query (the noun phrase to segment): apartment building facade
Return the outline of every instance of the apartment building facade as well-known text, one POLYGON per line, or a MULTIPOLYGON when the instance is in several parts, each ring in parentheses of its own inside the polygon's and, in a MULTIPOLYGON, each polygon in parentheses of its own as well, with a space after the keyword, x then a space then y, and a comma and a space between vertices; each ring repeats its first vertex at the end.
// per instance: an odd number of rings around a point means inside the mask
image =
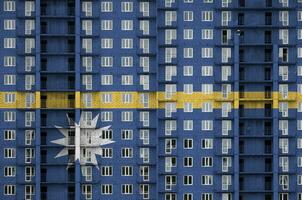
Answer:
POLYGON ((119 199, 190 200, 302 200, 302 0, 72 0, 2 0, 0 4, 1 29, 0 34, 0 94, 0 146, 0 199, 51 200, 57 199, 76 200, 100 199, 113 200, 119 199))

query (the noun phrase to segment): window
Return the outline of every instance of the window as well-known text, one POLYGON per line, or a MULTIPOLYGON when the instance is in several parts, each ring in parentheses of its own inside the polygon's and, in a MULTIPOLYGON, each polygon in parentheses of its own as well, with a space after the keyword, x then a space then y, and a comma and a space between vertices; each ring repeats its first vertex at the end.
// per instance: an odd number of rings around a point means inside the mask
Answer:
POLYGON ((92 75, 83 75, 82 78, 82 83, 85 87, 86 90, 92 90, 92 75))
POLYGON ((34 66, 35 68, 35 57, 33 56, 25 56, 25 62, 24 60, 25 64, 25 70, 26 72, 30 72, 31 71, 34 66))
POLYGON ((201 51, 201 57, 204 58, 213 58, 213 48, 202 48, 201 51))
POLYGON ((187 102, 185 102, 184 105, 184 112, 193 112, 193 103, 187 102))
POLYGON ((2 3, 5 4, 3 6, 3 10, 8 12, 12 12, 15 11, 15 1, 13 0, 6 0, 2 3))
POLYGON ((4 20, 4 30, 15 30, 16 29, 16 25, 15 20, 4 20))
MULTIPOLYGON (((282 26, 288 26, 289 22, 289 15, 288 11, 279 11, 279 21, 281 22, 282 26)), ((298 14, 299 16, 299 11, 298 14)))
POLYGON ((185 48, 183 49, 184 51, 184 58, 193 58, 193 48, 185 48))
POLYGON ((122 75, 121 78, 121 85, 133 85, 133 76, 131 75, 122 75))
POLYGON ((121 48, 124 49, 132 49, 133 47, 133 39, 129 38, 122 38, 121 41, 121 48))
POLYGON ((35 112, 25 112, 25 127, 29 127, 33 125, 32 124, 35 120, 35 112))
POLYGON ((121 139, 124 140, 132 140, 133 138, 133 130, 121 130, 121 139))
POLYGON ((231 21, 231 11, 222 11, 221 14, 221 25, 224 26, 228 26, 230 21, 231 21))
POLYGON ((4 95, 4 99, 5 103, 15 103, 16 101, 16 94, 14 93, 5 93, 4 95))
POLYGON ((4 176, 7 177, 15 177, 16 175, 16 167, 14 166, 5 166, 4 169, 4 176))
POLYGON ((211 175, 202 175, 201 178, 201 185, 212 185, 213 183, 213 176, 211 175))
POLYGON ((107 31, 108 30, 112 30, 113 28, 113 20, 101 20, 101 30, 107 31))
POLYGON ((232 140, 230 139, 222 139, 222 154, 228 154, 230 149, 232 148, 232 140))
POLYGON ((302 149, 302 138, 298 138, 297 141, 297 149, 302 149))
POLYGON ((25 190, 24 188, 25 192, 25 200, 30 200, 34 198, 35 192, 35 186, 33 185, 25 185, 25 190))
POLYGON ((165 69, 165 80, 167 81, 171 81, 174 75, 175 76, 177 75, 177 71, 176 66, 166 66, 165 69))
POLYGON ((230 185, 231 185, 231 179, 232 179, 230 175, 222 175, 222 190, 228 190, 230 185))
POLYGON ((202 112, 213 112, 213 103, 211 102, 206 102, 202 103, 202 107, 201 105, 202 109, 202 112))
POLYGON ((201 75, 204 76, 213 76, 213 67, 211 66, 202 66, 201 69, 201 75))
POLYGON ((184 157, 184 162, 183 160, 184 164, 183 162, 184 167, 193 167, 193 157, 184 157))
POLYGON ((113 65, 113 57, 101 57, 101 66, 104 67, 112 67, 113 65))
MULTIPOLYGON (((232 72, 230 71, 232 70, 231 66, 222 66, 221 69, 221 80, 224 81, 228 81, 230 76, 231 76, 232 72)), ((227 59, 226 61, 229 59, 227 58, 231 58, 230 57, 226 57, 222 59, 227 59)))
POLYGON ((82 57, 82 65, 85 69, 86 72, 91 72, 92 70, 92 64, 93 60, 92 62, 92 57, 82 57))
POLYGON ((82 20, 82 30, 86 32, 84 33, 87 35, 92 35, 92 20, 82 20))
POLYGON ((297 167, 302 167, 302 157, 297 157, 297 167))
POLYGON ((193 29, 184 29, 183 33, 184 37, 183 35, 184 40, 192 40, 193 38, 193 29))
MULTIPOLYGON (((166 175, 165 178, 165 189, 168 190, 172 190, 172 189, 176 184, 176 176, 174 175, 166 175)), ((171 200, 173 199, 172 198, 169 198, 165 197, 165 199, 167 199, 171 200)), ((173 198, 174 199, 177 199, 175 198, 177 197, 173 198)))
POLYGON ((113 10, 113 2, 101 2, 101 12, 112 12, 113 10))
POLYGON ((113 167, 111 166, 102 166, 101 169, 101 176, 112 176, 113 174, 113 167))
POLYGON ((142 124, 144 127, 148 127, 150 123, 149 117, 150 119, 149 114, 149 112, 140 112, 139 114, 140 122, 142 122, 142 124))
POLYGON ((25 90, 31 90, 33 85, 35 84, 35 76, 33 75, 25 75, 25 90))
POLYGON ((222 48, 221 51, 221 57, 222 55, 221 61, 222 63, 226 63, 230 61, 229 60, 231 57, 231 48, 222 48))
POLYGON ((16 39, 14 38, 4 38, 4 48, 15 48, 16 46, 16 39))
POLYGON ((25 181, 28 182, 32 181, 32 179, 35 175, 35 168, 32 166, 26 166, 25 169, 25 181))
POLYGON ((172 23, 176 21, 177 19, 177 12, 175 11, 165 11, 165 25, 168 26, 172 26, 172 23))
POLYGON ((289 37, 289 33, 287 29, 280 29, 279 32, 279 38, 282 42, 282 44, 288 44, 289 37))
POLYGON ((16 66, 16 57, 12 56, 4 56, 4 66, 7 67, 12 67, 16 66))
POLYGON ((112 94, 110 93, 105 93, 101 94, 102 103, 112 103, 112 94))
POLYGON ((101 184, 101 193, 104 195, 108 195, 112 194, 113 190, 113 186, 110 184, 101 184))
POLYGON ((202 157, 201 162, 201 167, 212 167, 213 165, 213 158, 211 157, 202 157))
POLYGON ((125 104, 132 103, 133 101, 133 97, 132 93, 122 93, 121 96, 122 102, 125 104))
POLYGON ((186 131, 187 131, 193 130, 193 120, 183 120, 183 127, 184 125, 183 129, 186 131))
POLYGON ((83 38, 82 41, 82 48, 84 49, 84 53, 92 53, 92 39, 88 38, 83 38))
POLYGON ((287 175, 279 175, 279 185, 282 186, 282 190, 288 190, 289 184, 289 176, 287 175))
POLYGON ((193 84, 184 84, 183 86, 183 90, 185 94, 192 94, 193 92, 193 84))
POLYGON ((302 39, 302 29, 297 29, 297 39, 300 40, 302 39))
POLYGON ((232 166, 232 157, 222 157, 222 165, 221 163, 222 167, 221 171, 222 169, 222 172, 228 172, 230 167, 232 166))
POLYGON ((121 67, 133 67, 133 57, 121 57, 121 67))
POLYGON ((16 138, 16 131, 14 130, 4 130, 4 140, 15 140, 16 138))
MULTIPOLYGON (((166 29, 165 32, 165 44, 172 44, 172 40, 176 40, 177 38, 177 34, 176 29, 166 29)), ((173 50, 168 50, 171 51, 173 50)))
POLYGON ((16 193, 16 186, 14 185, 4 185, 4 195, 15 195, 16 193))
POLYGON ((222 0, 222 7, 228 7, 228 6, 231 2, 231 0, 222 0))
POLYGON ((213 149, 213 139, 202 139, 201 142, 201 148, 204 149, 213 149))
POLYGON ((4 114, 4 121, 7 122, 12 122, 16 121, 16 112, 12 111, 5 111, 4 114))
POLYGON ((113 39, 111 38, 102 38, 101 41, 101 48, 106 49, 112 49, 113 47, 113 39))
POLYGON ((144 16, 146 16, 144 17, 149 16, 149 2, 140 2, 140 9, 139 9, 141 13, 142 11, 143 15, 144 16))
POLYGON ((141 139, 144 145, 148 145, 149 143, 149 130, 141 130, 139 131, 140 135, 140 141, 141 139))
POLYGON ((302 21, 302 11, 297 11, 297 19, 298 21, 302 21))
POLYGON ((113 83, 113 75, 102 75, 101 78, 101 84, 104 85, 112 85, 113 83))
POLYGON ((191 175, 187 175, 183 176, 183 185, 193 185, 193 176, 191 175))
POLYGON ((121 151, 121 158, 132 158, 133 156, 133 149, 131 148, 122 148, 121 151))
POLYGON ((149 75, 140 75, 139 77, 140 85, 143 86, 143 90, 149 90, 149 75))
POLYGON ((113 112, 107 111, 102 111, 101 114, 101 121, 105 122, 109 122, 113 120, 113 112))
POLYGON ((165 157, 165 172, 171 172, 173 167, 176 167, 177 162, 176 161, 176 157, 165 157))
POLYGON ((122 194, 132 194, 133 192, 133 185, 131 184, 122 184, 122 194))
POLYGON ((213 38, 213 29, 202 29, 202 39, 205 40, 212 40, 213 38))
POLYGON ((202 11, 202 21, 213 21, 213 11, 202 11))
POLYGON ((4 148, 4 158, 15 158, 16 156, 16 149, 14 148, 4 148))
MULTIPOLYGON (((202 193, 201 196, 201 200, 213 200, 213 194, 211 193, 202 193)), ((226 199, 222 198, 222 200, 229 200, 231 199, 226 199)))
POLYGON ((184 139, 183 142, 183 148, 186 149, 193 149, 193 139, 184 139))
POLYGON ((82 173, 85 178, 85 181, 92 181, 92 167, 90 166, 82 166, 81 169, 82 169, 82 173))
POLYGON ((4 75, 4 85, 15 85, 16 83, 16 78, 15 80, 16 76, 14 75, 4 75))
POLYGON ((25 163, 31 163, 33 158, 35 157, 35 149, 33 148, 25 148, 25 153, 24 151, 25 157, 25 163))
POLYGON ((150 153, 149 148, 140 148, 140 158, 142 159, 143 163, 149 163, 150 153))
POLYGON ((139 21, 140 27, 141 32, 142 30, 143 35, 149 35, 149 21, 147 20, 141 20, 139 21))
POLYGON ((302 48, 300 47, 298 47, 297 50, 297 58, 302 58, 302 48))
POLYGON ((121 12, 133 12, 133 2, 121 2, 121 12))
POLYGON ((183 69, 183 75, 186 76, 193 76, 193 66, 184 66, 183 69))
POLYGON ((121 176, 133 176, 133 167, 131 166, 121 166, 121 176))
POLYGON ((92 199, 92 185, 83 184, 82 187, 82 193, 85 197, 85 199, 92 199))
POLYGON ((201 87, 203 93, 206 94, 212 94, 213 92, 213 85, 211 84, 202 84, 201 87))
POLYGON ((33 30, 35 30, 35 20, 25 20, 25 33, 24 31, 25 35, 31 35, 33 30))
POLYGON ((194 15, 193 11, 184 11, 183 13, 184 21, 193 21, 193 15, 194 15))
POLYGON ((31 16, 32 12, 36 11, 35 10, 35 2, 33 1, 25 1, 25 16, 31 16))
POLYGON ((168 63, 172 63, 173 60, 171 59, 176 58, 177 58, 177 48, 165 48, 165 62, 168 63))
POLYGON ((87 16, 92 16, 92 2, 82 2, 82 12, 86 13, 84 14, 87 18, 87 16))
POLYGON ((102 158, 112 158, 113 154, 113 152, 112 148, 102 148, 102 158))
POLYGON ((128 31, 133 30, 133 20, 121 20, 121 30, 126 31, 128 31))

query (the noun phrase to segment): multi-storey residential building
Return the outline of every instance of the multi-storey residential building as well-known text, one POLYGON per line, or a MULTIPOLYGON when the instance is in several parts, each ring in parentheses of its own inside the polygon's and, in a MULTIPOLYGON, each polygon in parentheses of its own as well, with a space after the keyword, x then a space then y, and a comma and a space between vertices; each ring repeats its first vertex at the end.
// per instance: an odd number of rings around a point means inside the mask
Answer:
POLYGON ((90 200, 135 200, 139 199, 162 200, 302 200, 302 0, 1 0, 0 7, 0 98, 0 200, 7 200, 90 200))

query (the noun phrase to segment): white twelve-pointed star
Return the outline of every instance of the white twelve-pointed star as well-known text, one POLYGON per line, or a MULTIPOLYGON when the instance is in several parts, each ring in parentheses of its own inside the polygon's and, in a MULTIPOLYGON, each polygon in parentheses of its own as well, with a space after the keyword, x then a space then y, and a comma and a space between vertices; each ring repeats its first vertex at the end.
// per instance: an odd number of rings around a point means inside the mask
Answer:
POLYGON ((102 150, 101 146, 107 145, 115 142, 107 138, 103 140, 102 135, 105 131, 109 131, 110 126, 103 127, 96 130, 97 123, 99 116, 98 114, 94 119, 90 121, 85 120, 82 114, 80 120, 78 124, 74 122, 67 116, 69 124, 74 124, 73 126, 69 126, 69 128, 64 128, 59 126, 55 126, 64 136, 64 138, 54 140, 51 142, 65 147, 56 155, 56 158, 68 155, 69 151, 68 149, 72 149, 74 146, 75 157, 74 161, 79 161, 82 166, 88 163, 92 163, 94 165, 98 168, 98 164, 97 160, 96 155, 102 155, 102 150))

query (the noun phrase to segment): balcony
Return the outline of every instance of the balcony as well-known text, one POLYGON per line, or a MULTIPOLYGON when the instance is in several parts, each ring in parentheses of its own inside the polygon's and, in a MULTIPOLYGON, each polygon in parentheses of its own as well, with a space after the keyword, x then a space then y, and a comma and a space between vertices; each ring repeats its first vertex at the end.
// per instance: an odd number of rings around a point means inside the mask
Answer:
POLYGON ((261 92, 249 92, 239 91, 239 95, 240 101, 265 101, 272 100, 272 93, 269 89, 269 91, 261 92))
MULTIPOLYGON (((66 108, 64 109, 71 108, 69 109, 75 108, 75 100, 65 100, 65 101, 65 102, 59 103, 58 102, 54 103, 51 101, 47 101, 47 99, 41 99, 41 108, 44 109, 50 108, 51 109, 62 109, 66 108)), ((64 101, 62 98, 61 101, 64 101)))

